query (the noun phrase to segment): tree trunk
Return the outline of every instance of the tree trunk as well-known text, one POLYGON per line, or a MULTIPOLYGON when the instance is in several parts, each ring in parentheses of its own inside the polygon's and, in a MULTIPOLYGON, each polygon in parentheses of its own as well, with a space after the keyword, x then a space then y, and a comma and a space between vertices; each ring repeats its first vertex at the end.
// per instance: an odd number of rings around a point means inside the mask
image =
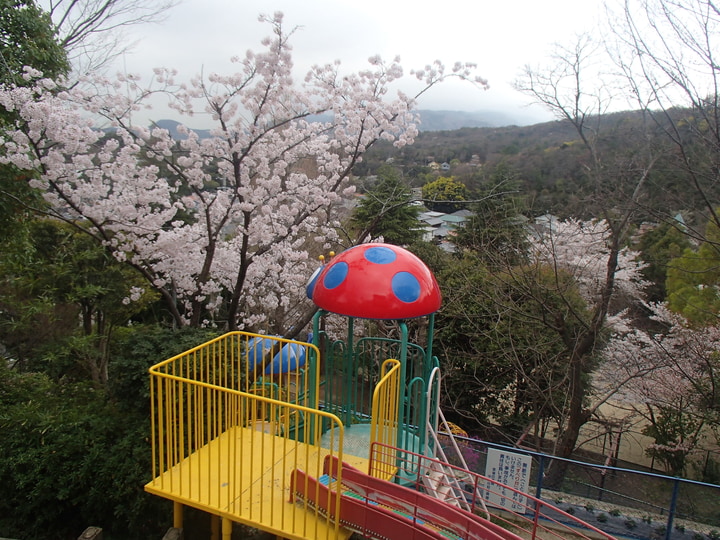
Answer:
POLYGON ((590 419, 590 413, 584 406, 587 388, 583 379, 584 367, 584 359, 588 351, 587 345, 596 342, 591 332, 572 353, 570 363, 570 396, 567 413, 567 419, 564 427, 559 434, 554 455, 560 459, 553 461, 546 474, 543 485, 551 489, 558 489, 562 483, 569 464, 565 459, 570 459, 576 447, 582 426, 590 419))
POLYGON ((560 488, 564 480, 569 464, 565 459, 570 459, 576 447, 582 426, 589 420, 589 415, 586 410, 581 407, 578 410, 575 406, 571 406, 566 426, 563 430, 558 439, 555 453, 555 457, 564 459, 553 460, 545 475, 543 482, 543 486, 547 488, 556 490, 560 488))

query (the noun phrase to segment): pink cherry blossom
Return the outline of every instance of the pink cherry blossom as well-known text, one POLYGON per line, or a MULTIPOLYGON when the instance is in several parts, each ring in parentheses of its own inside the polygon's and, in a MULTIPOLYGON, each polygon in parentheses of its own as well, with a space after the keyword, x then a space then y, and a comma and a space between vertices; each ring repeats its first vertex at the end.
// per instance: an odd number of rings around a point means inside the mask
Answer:
MULTIPOLYGON (((282 24, 282 13, 260 18, 273 30, 260 50, 234 57, 237 73, 200 75, 180 84, 175 69, 157 68, 146 85, 137 75, 87 76, 78 86, 42 79, 39 73, 28 70, 25 77, 36 82, 31 88, 1 87, 0 106, 16 115, 16 122, 3 133, 0 160, 33 173, 32 185, 42 190, 56 218, 81 223, 119 259, 134 267, 147 279, 147 286, 160 292, 177 324, 201 325, 206 321, 232 328, 287 330, 303 306, 308 307, 303 287, 315 264, 312 255, 337 242, 336 230, 342 199, 351 195, 351 169, 374 142, 384 138, 399 146, 411 144, 416 137, 414 99, 400 92, 392 97, 389 86, 404 75, 398 58, 388 63, 374 56, 366 70, 342 75, 339 62, 313 67, 300 83, 294 79, 290 39, 282 24), (210 118, 214 122, 209 139, 181 126, 182 140, 172 140, 167 130, 132 124, 133 113, 149 107, 150 99, 165 95, 179 116, 210 118), (313 120, 322 113, 324 121, 313 120)), ((437 61, 425 75, 425 90, 452 76, 480 86, 471 64, 456 64, 450 74, 437 61)))

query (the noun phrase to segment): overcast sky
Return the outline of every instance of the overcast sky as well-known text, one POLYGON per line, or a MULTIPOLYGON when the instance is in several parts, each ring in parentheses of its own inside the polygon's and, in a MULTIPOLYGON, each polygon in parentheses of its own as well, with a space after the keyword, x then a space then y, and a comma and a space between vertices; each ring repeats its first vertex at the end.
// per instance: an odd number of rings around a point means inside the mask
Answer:
POLYGON ((258 22, 259 14, 283 11, 287 28, 300 27, 292 40, 295 63, 301 76, 311 64, 340 60, 344 69, 351 71, 364 68, 368 57, 378 54, 389 60, 398 54, 407 71, 438 59, 451 66, 455 61, 475 62, 478 66, 478 72, 490 82, 491 90, 483 92, 457 81, 424 95, 419 103, 420 109, 478 111, 489 110, 506 111, 514 117, 527 117, 529 123, 551 119, 540 107, 526 108, 528 99, 512 89, 511 84, 524 65, 541 63, 554 42, 568 42, 578 33, 590 30, 599 10, 600 0, 444 0, 421 3, 402 0, 182 0, 162 23, 136 27, 128 37, 137 44, 118 64, 118 68, 148 77, 155 66, 173 67, 188 78, 199 73, 235 71, 228 60, 234 55, 243 55, 247 49, 259 49, 261 39, 270 33, 269 25, 258 22))

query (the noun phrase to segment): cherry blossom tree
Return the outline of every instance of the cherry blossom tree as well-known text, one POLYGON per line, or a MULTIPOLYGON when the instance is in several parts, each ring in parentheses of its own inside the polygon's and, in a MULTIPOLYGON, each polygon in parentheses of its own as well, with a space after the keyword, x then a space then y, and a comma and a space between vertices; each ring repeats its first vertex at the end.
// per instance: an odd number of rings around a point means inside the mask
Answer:
MULTIPOLYGON (((560 287, 563 282, 558 276, 568 274, 572 276, 572 282, 579 287, 587 307, 582 310, 575 308, 569 297, 562 311, 548 312, 546 322, 561 338, 567 350, 567 395, 559 419, 559 434, 554 454, 563 457, 570 457, 576 448, 582 427, 597 414, 600 406, 608 400, 618 388, 604 394, 595 393, 589 376, 600 367, 598 355, 605 342, 605 336, 611 327, 624 322, 628 307, 643 300, 644 280, 642 276, 642 264, 637 254, 622 245, 617 222, 613 223, 605 220, 589 221, 568 220, 563 222, 552 219, 539 228, 531 247, 530 260, 553 267, 560 287)), ((559 485, 564 475, 567 462, 557 461, 550 467, 546 481, 551 486, 559 485)), ((631 376, 642 376, 643 372, 639 371, 631 376)), ((557 293, 565 294, 560 288, 557 293)))
POLYGON ((616 325, 613 337, 603 352, 604 361, 595 378, 595 388, 601 392, 615 387, 614 402, 643 419, 648 426, 646 433, 654 437, 656 441, 648 447, 648 453, 662 460, 672 474, 682 474, 688 454, 700 443, 700 435, 705 427, 717 430, 720 405, 720 359, 717 354, 720 349, 720 326, 710 325, 700 329, 689 324, 683 316, 669 310, 666 304, 655 304, 647 307, 653 311, 653 319, 662 331, 646 330, 621 324, 616 325))
MULTIPOLYGON (((582 427, 592 416, 597 408, 585 406, 590 387, 585 376, 593 369, 595 352, 602 346, 609 315, 614 311, 611 303, 617 299, 622 280, 619 272, 623 267, 623 246, 627 245, 632 224, 637 220, 648 179, 662 153, 642 129, 637 138, 644 143, 635 148, 613 149, 613 134, 618 127, 601 121, 618 95, 608 85, 613 79, 601 68, 604 49, 593 37, 580 35, 570 47, 558 45, 548 65, 536 68, 527 67, 515 86, 552 112, 559 120, 572 126, 586 154, 582 159, 593 202, 600 208, 604 233, 601 244, 604 248, 595 268, 596 287, 589 298, 589 317, 571 316, 580 323, 581 331, 571 336, 561 321, 557 329, 567 340, 571 353, 569 361, 569 385, 567 415, 560 429, 555 452, 560 457, 570 457, 575 448, 582 427)), ((557 461, 548 473, 547 484, 558 486, 564 476, 567 462, 557 461)), ((588 263, 568 252, 579 269, 588 263)), ((552 247, 556 255, 561 255, 561 245, 553 243, 552 247)))
MULTIPOLYGON (((290 37, 279 14, 260 18, 272 28, 272 36, 263 41, 263 49, 234 59, 240 69, 232 75, 212 74, 179 84, 173 70, 157 68, 152 81, 144 86, 137 76, 95 77, 68 89, 30 69, 25 77, 37 79, 31 87, 5 86, 0 92, 0 107, 17 113, 17 122, 3 134, 1 161, 33 173, 32 185, 43 192, 54 218, 82 224, 111 252, 146 278, 147 286, 160 292, 176 325, 211 325, 282 332, 298 327, 308 308, 303 285, 312 271, 311 253, 330 248, 335 240, 336 206, 354 190, 349 181, 353 167, 375 141, 385 138, 399 147, 412 142, 416 134, 413 97, 399 91, 393 99, 388 98, 391 86, 404 75, 398 58, 388 64, 378 57, 371 58, 369 69, 343 76, 339 62, 312 67, 300 84, 294 81, 290 37), (181 125, 182 140, 174 140, 167 129, 131 125, 130 117, 158 94, 166 95, 179 115, 210 114, 215 126, 207 138, 181 125), (99 117, 105 121, 106 131, 96 129, 99 117)), ((456 63, 451 71, 438 62, 412 74, 423 83, 421 93, 452 76, 485 87, 485 81, 473 75, 474 65, 456 63)))
MULTIPOLYGON (((572 219, 562 220, 551 219, 548 223, 540 226, 531 243, 531 258, 553 264, 571 274, 579 286, 582 294, 590 304, 594 304, 603 293, 607 268, 607 259, 613 247, 610 241, 613 234, 609 225, 605 220, 588 221, 572 219)), ((622 247, 617 250, 616 264, 613 269, 614 279, 613 295, 633 299, 642 299, 647 284, 641 272, 645 264, 639 260, 639 254, 628 247, 622 247)))

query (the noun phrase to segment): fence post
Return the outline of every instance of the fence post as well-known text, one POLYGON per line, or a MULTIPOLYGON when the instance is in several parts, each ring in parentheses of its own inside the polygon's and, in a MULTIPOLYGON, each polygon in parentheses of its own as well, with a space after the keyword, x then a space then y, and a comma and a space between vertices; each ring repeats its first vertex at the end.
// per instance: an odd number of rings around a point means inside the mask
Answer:
POLYGON ((536 492, 535 497, 540 500, 541 495, 544 473, 544 456, 540 454, 538 461, 538 473, 536 485, 536 492))
POLYGON ((544 457, 540 454, 538 462, 538 475, 536 485, 536 493, 535 497, 537 500, 535 503, 532 536, 532 540, 535 540, 537 537, 537 532, 540 514, 540 503, 542 487, 544 472, 544 457))
POLYGON ((670 505, 669 509, 667 525, 666 524, 665 540, 670 540, 671 538, 673 522, 676 509, 677 500, 679 491, 680 479, 676 477, 674 480, 672 496, 670 505))

